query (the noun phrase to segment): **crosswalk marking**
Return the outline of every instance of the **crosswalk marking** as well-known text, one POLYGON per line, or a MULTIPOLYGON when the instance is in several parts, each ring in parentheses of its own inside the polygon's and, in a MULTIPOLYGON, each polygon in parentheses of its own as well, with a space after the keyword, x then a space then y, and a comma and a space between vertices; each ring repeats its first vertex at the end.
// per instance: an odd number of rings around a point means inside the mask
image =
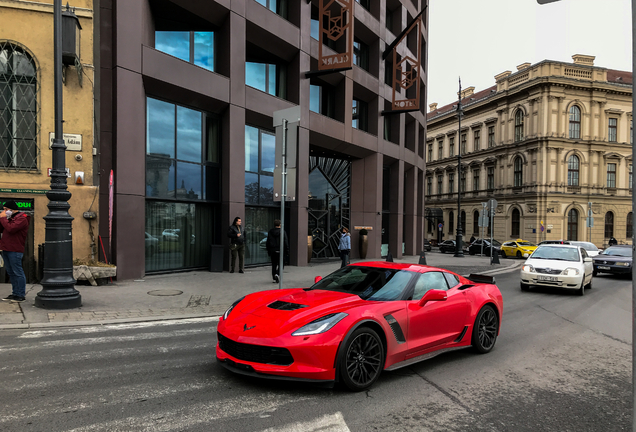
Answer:
POLYGON ((341 412, 336 412, 338 413, 323 416, 319 418, 301 422, 296 422, 283 426, 270 428, 260 431, 263 432, 350 432, 341 412))

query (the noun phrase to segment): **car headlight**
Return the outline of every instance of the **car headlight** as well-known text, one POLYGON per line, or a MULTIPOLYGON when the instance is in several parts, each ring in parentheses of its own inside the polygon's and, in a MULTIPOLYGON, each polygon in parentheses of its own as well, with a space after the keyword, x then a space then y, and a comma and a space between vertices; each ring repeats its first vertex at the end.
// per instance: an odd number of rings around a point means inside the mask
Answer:
POLYGON ((523 271, 528 272, 535 272, 534 266, 526 264, 522 268, 523 271))
POLYGON ((574 276, 579 275, 579 270, 575 268, 566 268, 566 269, 562 271, 562 274, 566 276, 574 276))
POLYGON ((323 333, 327 331, 337 324, 341 320, 349 314, 343 313, 336 313, 334 314, 326 315, 304 326, 292 333, 292 336, 300 336, 313 335, 323 333))
POLYGON ((616 262, 615 265, 620 266, 629 266, 632 264, 628 262, 616 262))
POLYGON ((245 297, 244 295, 243 297, 242 297, 234 302, 226 311, 223 315, 223 318, 225 321, 228 317, 230 313, 236 305, 242 301, 245 297))

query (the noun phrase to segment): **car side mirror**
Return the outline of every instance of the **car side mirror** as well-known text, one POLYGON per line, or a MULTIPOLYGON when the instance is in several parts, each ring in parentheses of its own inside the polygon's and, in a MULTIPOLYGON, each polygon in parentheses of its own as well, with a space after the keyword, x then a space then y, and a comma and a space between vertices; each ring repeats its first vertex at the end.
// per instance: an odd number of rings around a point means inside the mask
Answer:
POLYGON ((593 262, 593 259, 590 257, 586 257, 585 259, 584 257, 584 262, 593 262))
POLYGON ((432 289, 427 291, 421 299, 419 303, 420 307, 424 306, 427 302, 432 301, 445 301, 447 298, 447 292, 444 290, 440 290, 432 289))
POLYGON ((316 276, 314 280, 314 282, 315 284, 322 280, 322 277, 320 276, 316 276))

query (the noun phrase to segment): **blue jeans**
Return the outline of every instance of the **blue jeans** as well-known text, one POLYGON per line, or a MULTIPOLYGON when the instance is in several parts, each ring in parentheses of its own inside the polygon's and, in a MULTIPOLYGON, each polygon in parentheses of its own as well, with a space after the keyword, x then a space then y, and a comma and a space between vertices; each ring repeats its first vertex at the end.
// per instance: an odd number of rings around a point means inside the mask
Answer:
POLYGON ((26 279, 22 265, 23 253, 18 252, 2 251, 6 271, 9 276, 12 287, 12 295, 20 297, 25 297, 26 289, 26 279))
POLYGON ((349 263, 349 258, 350 250, 340 250, 340 256, 342 261, 341 266, 341 268, 347 266, 349 263))

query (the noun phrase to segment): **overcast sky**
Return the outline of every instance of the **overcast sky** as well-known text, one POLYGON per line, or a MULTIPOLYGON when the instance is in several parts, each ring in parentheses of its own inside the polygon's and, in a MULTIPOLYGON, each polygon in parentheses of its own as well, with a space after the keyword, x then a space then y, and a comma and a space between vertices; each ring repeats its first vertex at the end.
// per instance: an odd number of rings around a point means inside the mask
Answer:
POLYGON ((457 101, 458 79, 461 75, 462 89, 473 85, 478 92, 495 84, 494 76, 507 70, 516 72, 516 66, 525 62, 536 63, 545 59, 572 62, 572 54, 583 54, 596 56, 595 65, 612 69, 632 71, 631 20, 631 0, 565 0, 540 6, 536 0, 429 0, 428 92, 427 103, 437 102, 441 106, 457 101))

